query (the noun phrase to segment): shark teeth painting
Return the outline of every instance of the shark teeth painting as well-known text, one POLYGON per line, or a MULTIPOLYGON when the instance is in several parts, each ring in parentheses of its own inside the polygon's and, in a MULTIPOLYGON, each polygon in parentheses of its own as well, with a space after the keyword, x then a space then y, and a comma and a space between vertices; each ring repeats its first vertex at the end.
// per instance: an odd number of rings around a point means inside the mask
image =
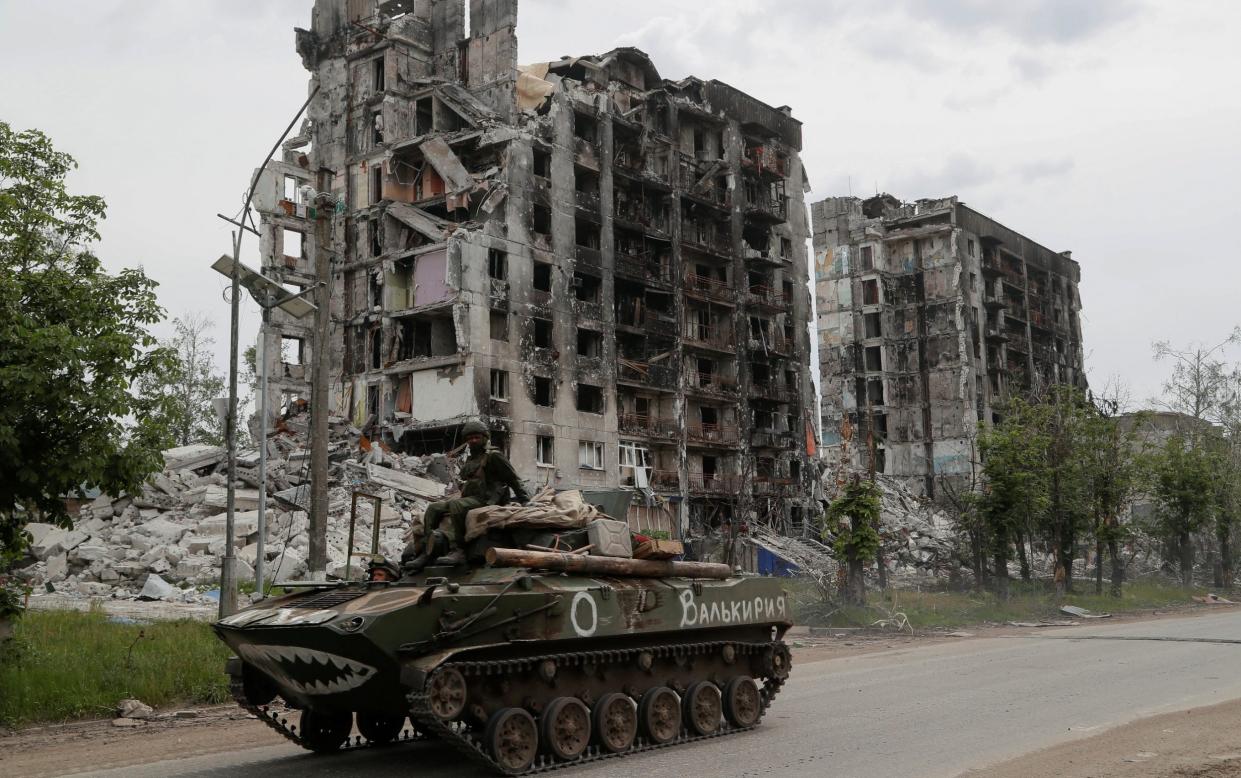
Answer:
POLYGON ((279 683, 299 693, 307 695, 327 695, 345 692, 360 686, 375 675, 375 668, 368 665, 333 654, 304 647, 264 645, 243 645, 237 649, 242 658, 270 676, 279 683))

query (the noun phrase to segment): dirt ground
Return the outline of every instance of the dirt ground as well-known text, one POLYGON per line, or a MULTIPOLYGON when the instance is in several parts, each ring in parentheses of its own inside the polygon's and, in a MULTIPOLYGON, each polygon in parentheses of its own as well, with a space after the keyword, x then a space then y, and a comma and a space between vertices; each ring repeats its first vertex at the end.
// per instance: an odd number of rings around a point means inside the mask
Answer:
POLYGON ((1241 778, 1241 699, 1214 706, 1187 710, 1148 718, 1083 739, 1066 743, 1001 764, 970 772, 964 775, 991 778, 1135 778, 1241 778))
MULTIPOLYGON (((104 770, 157 761, 281 744, 287 741, 233 705, 189 709, 193 717, 182 718, 169 710, 135 726, 117 727, 109 720, 46 725, 10 732, 0 729, 0 774, 8 778, 43 778, 92 769, 104 770)), ((967 773, 971 777, 1022 778, 1034 775, 1051 778, 1241 778, 1241 704, 1241 700, 1220 705, 1150 718, 1089 738, 1070 742, 1000 765, 967 773)), ((794 664, 825 661, 855 655, 985 637, 1029 634, 1036 629, 986 625, 949 633, 926 634, 849 632, 813 636, 800 628, 786 638, 793 648, 794 664)), ((1128 614, 1107 621, 1132 621, 1200 615, 1206 608, 1128 614)))

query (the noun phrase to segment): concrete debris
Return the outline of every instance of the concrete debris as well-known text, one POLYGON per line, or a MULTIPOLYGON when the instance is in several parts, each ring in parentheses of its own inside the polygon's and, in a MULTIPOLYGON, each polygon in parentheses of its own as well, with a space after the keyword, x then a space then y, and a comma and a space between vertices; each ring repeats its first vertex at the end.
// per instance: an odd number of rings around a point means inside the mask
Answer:
POLYGON ((1192 596, 1191 599, 1196 602, 1207 604, 1234 605, 1238 603, 1220 596, 1213 593, 1208 594, 1203 596, 1192 596))
POLYGON ((1060 608, 1060 612, 1079 618, 1088 619, 1107 618, 1112 617, 1110 613, 1097 614, 1077 606, 1065 605, 1060 608))
POLYGON ((154 713, 153 708, 136 699, 123 699, 117 704, 116 714, 119 718, 128 719, 149 719, 154 713))
POLYGON ((129 728, 141 726, 142 722, 138 720, 129 718, 117 718, 112 721, 112 726, 120 728, 129 728))
MULTIPOLYGON (((25 565, 18 570, 18 577, 42 591, 49 583, 58 596, 208 605, 214 603, 204 592, 217 587, 225 544, 227 472, 222 449, 211 446, 188 446, 164 451, 165 470, 151 476, 139 495, 103 496, 81 506, 75 526, 67 529, 43 523, 27 524, 33 543, 25 565)), ((379 517, 374 517, 372 500, 359 500, 356 536, 370 542, 372 521, 380 520, 381 553, 399 557, 404 529, 455 482, 455 467, 444 455, 412 456, 385 451, 344 420, 333 418, 329 480, 328 572, 344 572, 352 487, 380 496, 379 517)), ((269 440, 267 527, 264 549, 267 581, 294 580, 304 575, 308 565, 308 512, 298 507, 308 501, 307 437, 300 417, 283 421, 269 440)), ((238 581, 254 581, 258 547, 258 489, 238 488, 234 536, 238 581)), ((256 479, 258 451, 239 452, 238 481, 245 481, 244 470, 256 479)))

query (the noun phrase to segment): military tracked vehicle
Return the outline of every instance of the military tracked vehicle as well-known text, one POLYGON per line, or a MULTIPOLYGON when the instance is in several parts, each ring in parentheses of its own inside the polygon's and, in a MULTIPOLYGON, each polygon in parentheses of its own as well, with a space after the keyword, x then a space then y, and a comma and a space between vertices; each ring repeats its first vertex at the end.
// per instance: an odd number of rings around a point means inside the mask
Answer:
POLYGON ((419 739, 440 739, 500 774, 525 774, 754 728, 790 673, 790 653, 781 638, 791 625, 790 602, 777 579, 731 574, 724 565, 632 560, 496 549, 487 556, 493 564, 512 566, 429 568, 422 575, 393 582, 345 583, 315 588, 264 601, 218 622, 214 630, 237 654, 227 665, 236 702, 300 746, 319 753, 419 739))

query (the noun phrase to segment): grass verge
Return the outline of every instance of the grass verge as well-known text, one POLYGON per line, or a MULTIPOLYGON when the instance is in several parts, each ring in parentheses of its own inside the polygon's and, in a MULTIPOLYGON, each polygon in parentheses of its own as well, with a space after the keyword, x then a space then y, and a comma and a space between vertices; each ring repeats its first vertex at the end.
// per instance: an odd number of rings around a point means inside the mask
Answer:
POLYGON ((205 623, 186 620, 137 625, 111 622, 103 612, 28 611, 17 623, 13 639, 4 647, 0 663, 0 723, 13 727, 39 722, 111 716, 119 699, 133 697, 155 707, 177 704, 225 702, 228 698, 224 664, 230 652, 205 623))
POLYGON ((901 612, 914 630, 953 628, 984 624, 1003 624, 1011 621, 1032 622, 1073 618, 1059 612, 1060 605, 1075 605, 1097 613, 1120 613, 1192 605, 1190 595, 1202 595, 1205 590, 1198 589, 1187 591, 1166 581, 1149 579, 1127 582, 1120 598, 1093 594, 1093 581, 1086 582, 1080 588, 1089 587, 1092 593, 1068 595, 1059 600, 1044 584, 1013 582, 1010 599, 1002 601, 991 593, 895 590, 868 592, 868 605, 863 607, 844 607, 824 601, 816 588, 808 582, 796 581, 789 589, 794 601, 796 623, 811 626, 867 627, 901 612))

